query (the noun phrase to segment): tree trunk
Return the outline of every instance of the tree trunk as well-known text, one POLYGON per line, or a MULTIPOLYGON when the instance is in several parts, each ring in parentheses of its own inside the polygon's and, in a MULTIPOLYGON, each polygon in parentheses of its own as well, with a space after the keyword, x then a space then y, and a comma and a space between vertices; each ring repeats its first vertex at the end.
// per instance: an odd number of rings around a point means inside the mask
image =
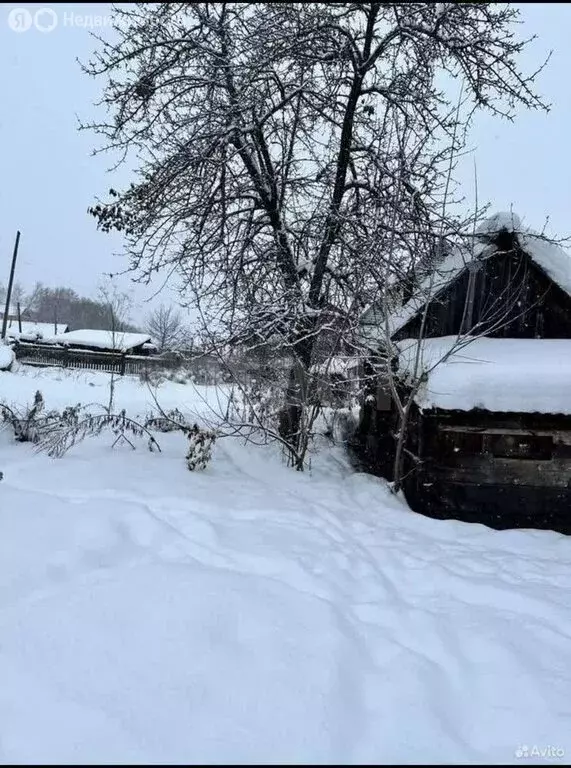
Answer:
POLYGON ((306 437, 303 433, 303 411, 307 403, 309 376, 313 347, 313 336, 310 340, 306 337, 295 346, 296 356, 290 370, 288 385, 285 396, 285 403, 279 415, 279 435, 295 450, 291 457, 298 472, 303 470, 304 441, 306 437))

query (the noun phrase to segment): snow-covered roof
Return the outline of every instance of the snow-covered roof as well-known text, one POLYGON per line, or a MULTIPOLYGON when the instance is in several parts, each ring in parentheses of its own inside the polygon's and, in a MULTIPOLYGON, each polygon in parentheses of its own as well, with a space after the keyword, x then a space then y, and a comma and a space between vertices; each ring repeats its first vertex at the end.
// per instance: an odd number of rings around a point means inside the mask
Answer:
MULTIPOLYGON (((7 336, 13 338, 22 340, 26 337, 43 339, 45 337, 52 337, 56 335, 54 323, 47 323, 27 321, 22 321, 21 326, 22 329, 20 333, 20 324, 16 321, 12 321, 7 329, 7 336)), ((68 325, 57 323, 57 335, 65 333, 67 329, 68 325)))
POLYGON ((71 346, 82 346, 96 348, 104 350, 117 351, 125 352, 146 343, 150 342, 150 335, 141 333, 119 332, 114 332, 102 330, 81 329, 54 336, 49 339, 45 339, 46 342, 57 344, 63 344, 71 346))
MULTIPOLYGON (((462 346, 453 351, 458 342, 457 335, 422 340, 419 370, 427 372, 427 380, 421 386, 414 400, 423 409, 435 408, 466 411, 479 408, 495 412, 549 413, 571 415, 571 339, 511 339, 475 338, 466 343, 467 337, 462 337, 462 346)), ((414 364, 419 342, 415 339, 408 339, 396 343, 401 353, 399 360, 399 373, 415 376, 414 364)))
POLYGON ((525 252, 529 254, 532 259, 562 290, 571 296, 571 256, 560 246, 534 233, 521 233, 519 239, 520 245, 525 252))
POLYGON ((387 329, 390 336, 394 335, 419 313, 425 305, 427 300, 434 298, 475 259, 485 258, 487 250, 491 254, 493 249, 481 243, 476 243, 472 251, 465 247, 454 247, 425 279, 420 283, 415 294, 407 303, 390 314, 387 319, 388 329, 384 326, 382 309, 377 305, 372 305, 362 314, 360 331, 361 339, 366 343, 377 342, 385 338, 387 329))
MULTIPOLYGON (((557 285, 571 296, 571 256, 561 247, 547 238, 528 228, 523 227, 518 216, 510 212, 500 212, 491 216, 480 225, 476 232, 478 239, 471 249, 458 246, 451 250, 434 271, 421 282, 414 296, 403 306, 388 316, 388 331, 391 336, 400 330, 422 310, 428 300, 432 300, 448 285, 473 261, 487 258, 497 251, 490 238, 504 229, 517 235, 520 247, 527 253, 535 264, 557 285)), ((361 319, 361 338, 366 343, 377 342, 386 337, 386 329, 383 325, 382 314, 379 307, 373 305, 364 312, 361 319)))
POLYGON ((514 232, 521 231, 522 227, 522 222, 518 215, 511 211, 507 212, 497 212, 493 214, 479 224, 476 230, 476 234, 481 235, 495 235, 502 230, 505 229, 510 232, 514 232))
POLYGON ((482 223, 477 232, 481 236, 497 235, 502 229, 517 235, 520 247, 547 276, 567 294, 571 295, 571 257, 567 251, 544 235, 538 233, 529 228, 523 226, 518 216, 510 212, 495 214, 482 223))

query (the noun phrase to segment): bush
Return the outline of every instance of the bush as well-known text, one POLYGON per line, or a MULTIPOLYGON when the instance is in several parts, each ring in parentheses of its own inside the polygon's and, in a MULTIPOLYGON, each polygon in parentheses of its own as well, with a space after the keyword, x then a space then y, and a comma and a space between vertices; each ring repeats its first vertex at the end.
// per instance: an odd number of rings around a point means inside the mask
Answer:
POLYGON ((12 427, 14 433, 14 437, 17 442, 30 442, 35 444, 46 438, 50 433, 64 425, 68 427, 77 422, 80 406, 79 404, 65 409, 62 413, 53 410, 44 414, 45 404, 42 394, 38 389, 35 395, 32 405, 23 409, 14 409, 4 404, 0 404, 1 420, 12 427))
POLYGON ((190 424, 182 413, 176 408, 157 417, 148 417, 145 423, 141 424, 127 417, 125 411, 95 415, 83 413, 81 404, 65 408, 61 413, 56 410, 44 413, 45 403, 41 392, 37 391, 31 406, 19 410, 0 403, 0 420, 13 428, 15 441, 35 443, 51 457, 61 457, 74 445, 89 436, 96 436, 106 429, 110 430, 115 437, 113 447, 120 441, 127 442, 131 447, 136 448, 128 437, 147 438, 149 450, 161 450, 158 443, 149 430, 153 429, 163 432, 182 431, 187 437, 189 442, 185 460, 190 471, 204 469, 212 458, 212 450, 217 437, 216 432, 202 428, 196 424, 190 424))
POLYGON ((158 387, 163 384, 166 378, 164 372, 148 367, 150 368, 144 368, 139 375, 139 378, 142 383, 147 384, 154 387, 158 387))
POLYGON ((186 367, 182 367, 174 371, 169 371, 166 375, 169 381, 181 384, 188 384, 189 382, 193 382, 193 375, 190 370, 186 367))
POLYGON ((164 433, 176 431, 184 431, 192 426, 187 421, 185 416, 176 408, 158 416, 148 416, 145 422, 145 427, 149 429, 154 429, 164 433))
POLYGON ((189 440, 189 445, 186 457, 187 466, 190 471, 205 469, 212 457, 212 450, 217 437, 214 431, 202 429, 195 424, 187 431, 187 436, 189 440))
POLYGON ((189 375, 183 371, 176 373, 169 377, 171 381, 180 384, 187 384, 189 380, 189 375))
POLYGON ((75 408, 66 409, 51 429, 43 436, 39 447, 47 452, 50 456, 61 457, 74 445, 87 437, 99 435, 105 429, 110 430, 115 437, 112 447, 120 442, 124 442, 136 449, 129 437, 146 438, 149 450, 161 450, 157 441, 145 426, 126 416, 125 409, 118 413, 108 413, 96 415, 88 414, 80 415, 80 405, 75 408))
POLYGON ((246 423, 264 429, 277 430, 279 415, 283 400, 283 388, 278 384, 252 379, 248 386, 242 388, 234 387, 230 394, 227 411, 227 420, 231 423, 246 423))
POLYGON ((158 416, 149 416, 145 423, 145 428, 166 432, 181 431, 187 436, 189 443, 186 459, 188 470, 205 469, 212 457, 212 450, 217 437, 216 432, 199 427, 196 423, 190 424, 182 412, 175 408, 158 416))

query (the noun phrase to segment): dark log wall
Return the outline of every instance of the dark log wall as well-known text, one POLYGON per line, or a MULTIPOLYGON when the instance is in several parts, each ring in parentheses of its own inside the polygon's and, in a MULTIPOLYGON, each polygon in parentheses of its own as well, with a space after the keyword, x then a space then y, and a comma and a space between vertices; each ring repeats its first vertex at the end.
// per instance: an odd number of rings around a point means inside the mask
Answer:
MULTIPOLYGON (((437 337, 472 332, 493 337, 526 338, 571 338, 571 298, 555 284, 524 252, 520 250, 497 254, 475 264, 472 299, 470 299, 470 271, 467 267, 461 275, 432 300, 429 306, 425 331, 426 337, 437 337)), ((422 319, 419 315, 408 323, 395 335, 395 340, 419 337, 422 319)))
POLYGON ((434 517, 476 521, 498 528, 525 527, 548 528, 571 534, 571 417, 534 414, 500 414, 477 410, 467 412, 434 410, 420 415, 416 432, 421 462, 406 484, 407 497, 412 508, 434 517))

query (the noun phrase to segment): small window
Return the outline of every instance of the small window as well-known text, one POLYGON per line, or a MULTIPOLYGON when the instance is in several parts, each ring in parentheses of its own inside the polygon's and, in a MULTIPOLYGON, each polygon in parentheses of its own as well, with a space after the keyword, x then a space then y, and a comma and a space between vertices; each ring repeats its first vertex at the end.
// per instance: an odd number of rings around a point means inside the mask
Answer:
POLYGON ((452 430, 448 430, 441 433, 440 443, 443 454, 449 456, 476 455, 482 453, 482 434, 474 432, 465 432, 452 430))
POLYGON ((498 458, 510 458, 538 460, 544 459, 551 459, 553 454, 553 440, 552 436, 538 436, 511 434, 490 434, 485 436, 484 445, 484 450, 489 453, 498 458))

